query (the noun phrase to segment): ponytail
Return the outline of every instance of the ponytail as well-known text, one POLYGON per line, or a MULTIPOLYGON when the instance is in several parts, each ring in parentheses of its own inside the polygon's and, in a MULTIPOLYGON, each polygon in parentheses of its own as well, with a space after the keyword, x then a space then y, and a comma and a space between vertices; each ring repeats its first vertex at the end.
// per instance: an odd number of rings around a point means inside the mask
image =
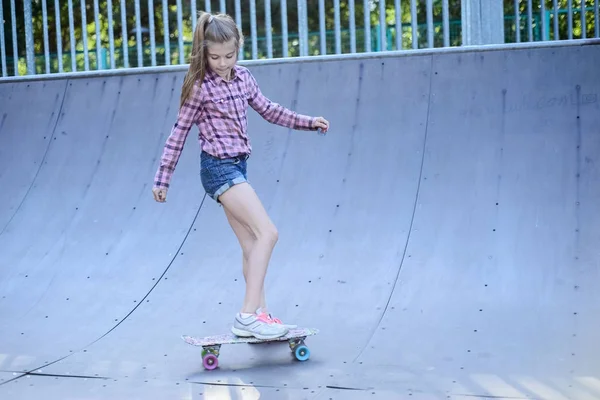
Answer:
POLYGON ((208 22, 212 17, 211 13, 200 12, 193 38, 192 49, 189 59, 189 67, 184 79, 180 101, 180 108, 186 102, 192 91, 194 84, 198 81, 200 85, 204 78, 206 65, 205 60, 204 42, 205 40, 205 29, 208 22))

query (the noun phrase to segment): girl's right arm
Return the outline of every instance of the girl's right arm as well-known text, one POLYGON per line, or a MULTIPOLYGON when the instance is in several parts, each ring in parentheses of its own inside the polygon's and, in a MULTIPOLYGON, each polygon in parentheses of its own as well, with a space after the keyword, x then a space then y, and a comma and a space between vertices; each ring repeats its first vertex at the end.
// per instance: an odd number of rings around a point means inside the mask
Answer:
POLYGON ((202 110, 202 105, 200 95, 200 91, 196 84, 189 97, 179 110, 176 121, 166 142, 163 151, 159 166, 154 179, 154 188, 169 189, 170 182, 176 166, 178 162, 190 129, 196 122, 202 110))

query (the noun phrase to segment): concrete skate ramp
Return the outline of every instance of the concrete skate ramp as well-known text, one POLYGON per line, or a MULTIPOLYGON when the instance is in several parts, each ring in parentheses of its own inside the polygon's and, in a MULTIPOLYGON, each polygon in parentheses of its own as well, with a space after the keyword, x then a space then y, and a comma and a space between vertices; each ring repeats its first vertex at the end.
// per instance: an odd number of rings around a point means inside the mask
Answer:
POLYGON ((244 295, 240 250, 221 210, 202 190, 198 174, 197 128, 192 129, 165 205, 153 202, 150 191, 162 147, 176 116, 183 71, 154 70, 128 75, 4 82, 0 88, 0 399, 365 399, 509 398, 514 399, 600 399, 600 184, 600 46, 596 40, 570 44, 495 48, 484 51, 456 50, 248 64, 267 96, 302 113, 327 116, 333 127, 326 137, 267 124, 252 110, 249 123, 254 150, 249 169, 250 179, 281 233, 267 278, 267 296, 272 310, 286 321, 321 329, 321 334, 306 341, 313 355, 305 364, 293 360, 285 345, 223 346, 218 371, 203 371, 199 350, 182 343, 181 334, 210 335, 227 331, 244 295))

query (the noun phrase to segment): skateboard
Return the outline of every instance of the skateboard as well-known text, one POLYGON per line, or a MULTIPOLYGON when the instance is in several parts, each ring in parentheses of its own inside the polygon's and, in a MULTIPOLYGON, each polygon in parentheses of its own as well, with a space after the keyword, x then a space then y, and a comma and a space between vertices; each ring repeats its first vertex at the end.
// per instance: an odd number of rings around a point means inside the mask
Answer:
POLYGON ((253 344, 288 341, 289 347, 295 357, 299 361, 305 361, 309 359, 310 355, 310 351, 304 342, 307 336, 316 335, 320 330, 312 328, 295 328, 289 330, 286 335, 272 339, 260 339, 253 337, 242 337, 232 334, 234 333, 223 334, 205 337, 197 337, 186 335, 182 335, 182 339, 187 343, 191 345, 203 348, 202 353, 203 365, 206 370, 214 370, 218 365, 218 361, 221 345, 226 344, 238 344, 242 343, 253 344))

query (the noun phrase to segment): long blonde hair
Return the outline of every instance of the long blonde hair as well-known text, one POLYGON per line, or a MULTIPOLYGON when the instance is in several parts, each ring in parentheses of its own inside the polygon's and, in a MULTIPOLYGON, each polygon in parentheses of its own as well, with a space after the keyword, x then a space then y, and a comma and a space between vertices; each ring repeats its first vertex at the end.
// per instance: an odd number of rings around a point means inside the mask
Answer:
POLYGON ((210 44, 215 43, 222 44, 234 39, 237 53, 243 44, 243 34, 235 22, 229 15, 219 13, 214 15, 206 12, 200 11, 193 39, 192 50, 189 59, 189 68, 185 76, 180 101, 180 107, 183 105, 190 95, 196 80, 201 85, 204 78, 207 65, 207 49, 210 44))

